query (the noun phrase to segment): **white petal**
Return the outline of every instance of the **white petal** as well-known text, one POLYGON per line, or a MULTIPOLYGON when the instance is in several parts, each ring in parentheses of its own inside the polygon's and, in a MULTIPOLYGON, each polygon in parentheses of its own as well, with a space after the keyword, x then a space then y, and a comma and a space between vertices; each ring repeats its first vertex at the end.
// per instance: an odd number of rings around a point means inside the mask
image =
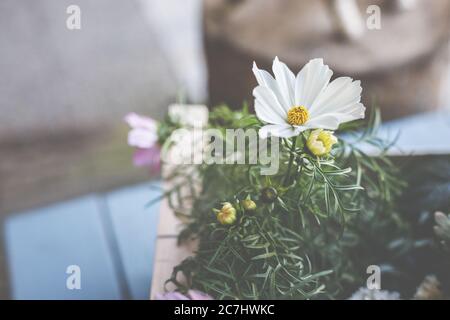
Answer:
POLYGON ((359 102, 355 103, 352 102, 352 103, 339 109, 339 112, 332 112, 332 114, 337 114, 342 119, 341 122, 345 122, 354 120, 359 119, 363 119, 365 116, 365 108, 363 104, 359 102))
POLYGON ((253 94, 255 98, 255 110, 258 118, 264 121, 269 123, 280 124, 285 124, 286 122, 287 114, 283 107, 281 106, 273 92, 268 87, 258 86, 253 90, 253 94))
POLYGON ((343 123, 364 118, 365 108, 361 103, 358 103, 345 107, 346 110, 341 109, 343 112, 333 112, 327 113, 311 118, 305 125, 310 128, 319 128, 332 130, 336 130, 342 122, 343 123))
POLYGON ((157 124, 157 123, 154 119, 136 114, 137 113, 130 113, 125 116, 125 120, 131 128, 143 128, 151 130, 156 130, 157 124))
POLYGON ((339 124, 342 123, 358 119, 364 118, 365 108, 360 102, 362 89, 360 81, 354 81, 348 77, 340 77, 331 82, 319 96, 310 109, 310 119, 305 125, 311 128, 321 128, 334 130, 338 128, 339 124))
POLYGON ((302 105, 310 109, 316 99, 319 95, 325 88, 328 84, 330 80, 333 73, 328 66, 323 64, 323 59, 313 59, 305 65, 302 69, 298 74, 295 81, 295 105, 302 105))
POLYGON ((277 123, 281 124, 281 122, 278 115, 275 113, 270 109, 269 109, 262 103, 258 100, 255 99, 254 104, 255 112, 258 119, 267 123, 277 123), (276 120, 276 121, 273 120, 277 119, 276 120))
POLYGON ((348 109, 350 107, 360 102, 362 89, 359 81, 352 81, 352 79, 348 77, 340 77, 331 82, 319 96, 309 110, 311 118, 326 113, 345 113, 348 109))
POLYGON ((288 138, 293 136, 298 135, 293 127, 287 124, 285 125, 281 125, 275 124, 277 125, 268 125, 264 126, 259 130, 259 134, 260 138, 264 139, 268 137, 270 133, 270 135, 279 137, 288 138))
POLYGON ((128 144, 135 147, 142 148, 150 148, 154 146, 156 144, 157 140, 157 135, 153 131, 141 128, 137 128, 131 130, 128 135, 128 144))
POLYGON ((305 125, 309 128, 314 129, 318 128, 332 130, 336 130, 338 127, 340 123, 345 122, 343 118, 340 117, 340 114, 325 114, 309 120, 305 125))
POLYGON ((296 134, 297 135, 306 130, 310 128, 306 126, 294 126, 294 130, 296 134))
POLYGON ((289 69, 285 64, 279 61, 278 57, 275 57, 272 69, 282 97, 284 106, 288 108, 293 107, 295 100, 294 88, 295 84, 295 76, 289 69))
POLYGON ((273 84, 276 84, 275 80, 270 74, 270 73, 265 70, 259 69, 254 61, 253 64, 252 70, 259 85, 268 87, 269 88, 273 90, 273 87, 272 89, 273 84))
POLYGON ((255 62, 254 61, 252 70, 254 74, 259 85, 271 89, 277 98, 277 99, 284 109, 287 111, 293 105, 286 105, 285 100, 282 95, 279 88, 277 81, 274 79, 270 73, 264 70, 258 68, 255 62))

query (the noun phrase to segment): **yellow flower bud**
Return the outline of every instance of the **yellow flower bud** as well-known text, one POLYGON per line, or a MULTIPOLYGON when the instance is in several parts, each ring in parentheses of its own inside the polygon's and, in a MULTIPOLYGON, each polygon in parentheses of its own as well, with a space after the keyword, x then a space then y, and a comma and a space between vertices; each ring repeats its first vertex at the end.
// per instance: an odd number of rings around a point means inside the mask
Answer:
POLYGON ((217 213, 217 219, 221 224, 226 225, 232 224, 235 222, 236 218, 236 210, 232 205, 232 204, 228 202, 224 202, 223 205, 222 209, 217 213))
POLYGON ((318 156, 322 156, 328 154, 331 150, 332 146, 339 140, 334 136, 332 131, 329 131, 321 129, 316 129, 311 132, 307 140, 306 144, 308 148, 314 155, 318 156))
POLYGON ((252 211, 256 210, 257 207, 255 202, 253 200, 249 199, 245 199, 241 201, 243 208, 247 211, 252 211))

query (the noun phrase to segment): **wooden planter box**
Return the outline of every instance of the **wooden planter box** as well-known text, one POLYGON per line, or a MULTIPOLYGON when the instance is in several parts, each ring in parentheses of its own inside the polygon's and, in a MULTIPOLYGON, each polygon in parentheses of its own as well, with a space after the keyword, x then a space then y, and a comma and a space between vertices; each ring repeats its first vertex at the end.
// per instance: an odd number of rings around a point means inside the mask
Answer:
MULTIPOLYGON (((166 280, 170 278, 174 267, 187 257, 193 255, 197 244, 193 242, 182 243, 179 247, 177 243, 177 238, 179 231, 180 222, 175 216, 170 208, 166 199, 164 199, 160 208, 160 218, 157 235, 152 282, 150 294, 150 299, 154 299, 157 293, 162 293, 166 290, 165 285, 166 280)), ((173 290, 173 286, 168 285, 166 289, 173 290)))

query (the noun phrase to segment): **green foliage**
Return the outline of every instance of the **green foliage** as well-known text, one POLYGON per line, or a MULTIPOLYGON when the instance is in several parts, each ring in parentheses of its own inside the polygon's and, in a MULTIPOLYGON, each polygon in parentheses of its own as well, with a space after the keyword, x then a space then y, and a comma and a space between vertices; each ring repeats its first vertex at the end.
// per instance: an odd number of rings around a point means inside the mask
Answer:
MULTIPOLYGON (((341 297, 351 290, 364 284, 366 267, 386 255, 385 249, 399 232, 407 232, 408 227, 396 212, 394 202, 404 187, 396 168, 384 154, 391 144, 376 138, 376 130, 379 124, 379 115, 375 111, 362 134, 357 130, 360 126, 348 125, 345 130, 347 138, 341 138, 330 155, 319 158, 308 152, 306 145, 307 133, 294 139, 282 139, 280 146, 280 169, 276 175, 264 176, 260 174, 261 164, 205 165, 195 166, 195 175, 199 175, 202 185, 201 192, 197 193, 194 187, 188 195, 180 193, 182 186, 193 186, 192 174, 186 174, 181 170, 173 172, 174 187, 165 194, 175 212, 181 213, 186 222, 185 228, 180 234, 180 241, 193 236, 199 238, 199 247, 194 257, 187 259, 175 269, 171 281, 178 285, 180 290, 187 289, 175 280, 178 272, 184 273, 189 279, 189 286, 205 292, 219 299, 307 299, 329 297, 341 297), (238 214, 237 222, 230 226, 223 226, 217 220, 213 209, 221 207, 221 203, 226 201, 232 203, 238 214), (379 150, 379 156, 369 156, 350 143, 351 139, 370 144, 379 150), (252 199, 256 204, 256 209, 250 212, 242 206, 243 199, 252 199), (190 204, 191 209, 187 210, 186 202, 190 204)), ((237 113, 224 106, 220 106, 210 113, 210 126, 223 131, 227 128, 260 128, 261 122, 245 108, 237 113)))
POLYGON ((175 123, 171 120, 170 116, 167 115, 163 121, 159 123, 157 128, 158 142, 160 145, 164 145, 164 142, 169 141, 169 138, 173 131, 181 127, 180 126, 179 124, 175 123))

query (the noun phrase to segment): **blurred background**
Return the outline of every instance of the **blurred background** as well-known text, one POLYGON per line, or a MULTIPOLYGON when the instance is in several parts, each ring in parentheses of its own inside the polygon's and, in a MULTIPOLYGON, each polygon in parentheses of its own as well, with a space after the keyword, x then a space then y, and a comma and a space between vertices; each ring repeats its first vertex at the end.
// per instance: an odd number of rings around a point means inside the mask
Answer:
MULTIPOLYGON (((367 107, 375 104, 381 107, 385 121, 427 112, 445 112, 450 109, 449 35, 450 31, 450 0, 357 0, 132 0, 126 1, 90 0, 1 0, 0 8, 0 217, 2 225, 0 249, 0 298, 40 297, 26 295, 26 284, 14 279, 23 278, 20 263, 25 263, 16 246, 28 246, 26 230, 43 230, 52 224, 42 225, 38 215, 45 213, 51 204, 93 194, 115 195, 114 190, 149 180, 148 170, 133 168, 131 159, 133 151, 126 143, 127 126, 123 122, 124 115, 132 111, 160 119, 165 115, 169 104, 178 100, 211 105, 226 102, 236 109, 246 100, 252 105, 251 91, 256 83, 250 70, 254 59, 260 68, 269 69, 274 56, 278 56, 296 72, 311 58, 322 57, 335 72, 334 76, 347 75, 362 80, 364 101, 367 107), (81 10, 81 30, 69 30, 66 25, 69 5, 77 5, 81 10), (30 222, 14 223, 16 217, 38 217, 30 222)), ((113 272, 119 279, 121 292, 128 277, 126 263, 119 261, 123 252, 119 241, 113 240, 112 250, 119 246, 119 257, 113 254, 112 263, 122 265, 113 272)), ((119 298, 136 297, 129 287, 119 298)), ((39 269, 39 257, 27 261, 39 269)), ((48 248, 39 247, 32 253, 37 256, 48 248)), ((90 223, 89 216, 80 224, 81 228, 90 223)), ((436 153, 449 153, 447 149, 436 153)))

